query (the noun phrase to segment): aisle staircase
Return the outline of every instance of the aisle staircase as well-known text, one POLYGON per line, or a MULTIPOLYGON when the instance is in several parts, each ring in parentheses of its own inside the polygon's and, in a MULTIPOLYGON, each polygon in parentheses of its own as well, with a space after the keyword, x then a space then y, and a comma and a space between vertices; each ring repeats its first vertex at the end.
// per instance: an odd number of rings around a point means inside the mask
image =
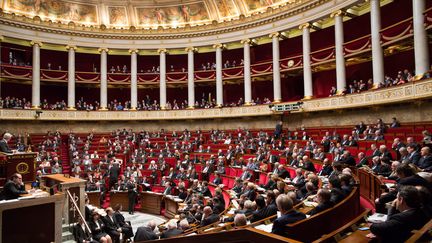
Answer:
POLYGON ((61 157, 63 174, 71 174, 71 169, 68 147, 68 136, 66 135, 62 135, 62 142, 60 152, 61 150, 61 157))

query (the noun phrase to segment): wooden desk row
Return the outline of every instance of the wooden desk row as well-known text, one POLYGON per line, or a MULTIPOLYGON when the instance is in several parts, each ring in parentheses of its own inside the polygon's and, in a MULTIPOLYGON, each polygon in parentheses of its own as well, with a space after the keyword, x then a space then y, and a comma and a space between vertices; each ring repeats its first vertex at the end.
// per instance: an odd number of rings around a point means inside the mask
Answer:
MULTIPOLYGON (((169 218, 173 218, 177 213, 179 207, 178 203, 174 198, 170 197, 166 197, 162 194, 149 192, 142 192, 138 194, 141 207, 139 211, 145 213, 160 215, 161 214, 162 204, 163 202, 165 205, 165 216, 169 218)), ((110 206, 113 207, 117 204, 120 204, 125 211, 128 207, 128 203, 129 201, 128 196, 128 192, 116 191, 110 191, 110 206)), ((87 192, 90 202, 90 204, 97 205, 99 204, 100 192, 96 191, 97 192, 87 192)))

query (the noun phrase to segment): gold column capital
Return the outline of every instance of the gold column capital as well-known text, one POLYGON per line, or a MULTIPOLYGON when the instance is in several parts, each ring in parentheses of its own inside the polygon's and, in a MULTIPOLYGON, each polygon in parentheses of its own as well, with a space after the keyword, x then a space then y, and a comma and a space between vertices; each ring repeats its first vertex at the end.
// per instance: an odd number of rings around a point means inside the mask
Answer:
POLYGON ((301 24, 299 27, 300 30, 302 30, 306 28, 311 28, 311 24, 309 23, 303 23, 305 24, 301 24))
POLYGON ((269 36, 271 38, 277 37, 275 38, 277 38, 281 36, 282 35, 278 32, 272 32, 274 33, 270 33, 269 36))
POLYGON ((66 45, 65 48, 67 50, 73 49, 75 52, 77 49, 78 48, 74 45, 66 45))
POLYGON ((0 41, 1 43, 4 39, 4 36, 0 35, 0 41))
POLYGON ((338 16, 342 16, 342 18, 345 14, 342 10, 338 10, 330 14, 330 18, 333 18, 338 16))
POLYGON ((135 53, 138 54, 139 50, 137 49, 130 49, 128 50, 129 54, 135 53))
POLYGON ((244 39, 239 42, 242 44, 251 44, 252 40, 250 39, 244 39))
POLYGON ((104 52, 108 53, 109 51, 109 49, 107 48, 99 48, 98 51, 100 53, 104 52))
POLYGON ((40 41, 31 41, 30 44, 31 46, 38 45, 40 47, 44 46, 42 45, 44 44, 40 41))
POLYGON ((186 47, 185 50, 187 52, 191 51, 194 52, 198 52, 198 48, 192 47, 186 47))
POLYGON ((214 49, 221 48, 222 50, 226 48, 226 44, 218 43, 216 44, 214 44, 213 47, 214 49))
POLYGON ((165 48, 160 48, 157 50, 158 54, 161 54, 163 51, 163 53, 167 53, 169 51, 165 48))

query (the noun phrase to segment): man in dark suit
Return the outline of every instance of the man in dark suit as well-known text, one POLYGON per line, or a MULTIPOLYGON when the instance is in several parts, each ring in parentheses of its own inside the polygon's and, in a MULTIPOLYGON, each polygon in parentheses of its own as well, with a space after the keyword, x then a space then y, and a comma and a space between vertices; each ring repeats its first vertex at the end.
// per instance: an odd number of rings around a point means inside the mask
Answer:
POLYGON ((255 201, 257 206, 257 210, 256 211, 252 213, 252 216, 250 220, 251 223, 257 221, 264 219, 273 215, 277 213, 277 208, 270 205, 266 206, 266 203, 264 197, 260 195, 260 196, 257 197, 255 201))
POLYGON ((105 225, 105 231, 110 235, 114 242, 119 242, 120 240, 121 228, 118 224, 114 216, 114 212, 112 208, 111 207, 107 207, 106 210, 107 215, 101 219, 104 221, 105 225))
POLYGON ((16 173, 12 175, 11 180, 10 180, 4 185, 2 193, 0 195, 0 200, 9 200, 18 198, 21 194, 25 194, 27 193, 25 190, 24 184, 22 181, 22 175, 17 173, 16 173))
POLYGON ((431 172, 432 170, 432 156, 430 153, 430 148, 428 147, 423 147, 421 150, 421 157, 416 165, 417 166, 423 171, 427 172, 431 172))
POLYGON ((177 222, 173 220, 168 223, 168 229, 161 234, 161 238, 171 238, 179 235, 183 233, 183 231, 177 228, 177 222))
POLYGON ((356 164, 356 163, 354 159, 351 155, 349 151, 345 151, 342 156, 342 158, 341 163, 345 164, 347 166, 355 166, 356 164))
POLYGON ((112 188, 117 182, 119 175, 120 171, 119 164, 117 162, 113 162, 110 169, 109 170, 109 186, 108 190, 111 190, 112 188))
POLYGON ((246 166, 243 166, 243 172, 240 177, 240 179, 244 181, 246 180, 250 180, 252 176, 252 174, 248 171, 246 166))
POLYGON ((359 163, 357 165, 358 168, 365 166, 368 166, 369 165, 368 160, 366 157, 364 152, 360 152, 358 155, 359 163))
POLYGON ((323 166, 321 170, 318 174, 320 176, 328 176, 332 173, 333 169, 332 165, 331 164, 329 159, 327 158, 326 157, 323 161, 323 166))
POLYGON ((410 144, 407 146, 408 154, 409 152, 408 159, 410 163, 412 163, 417 164, 420 159, 421 155, 420 154, 417 150, 417 146, 414 144, 410 144))
POLYGON ((277 173, 278 177, 283 179, 290 178, 290 174, 285 168, 283 165, 278 165, 278 171, 277 173))
POLYGON ((172 188, 171 186, 171 182, 167 181, 169 182, 165 182, 165 189, 163 193, 163 195, 171 195, 172 188))
POLYGON ((218 221, 219 221, 219 215, 213 213, 213 211, 210 206, 205 206, 203 210, 204 216, 203 220, 202 220, 200 225, 201 227, 204 226, 209 225, 218 221))
POLYGON ((301 220, 306 218, 306 215, 293 209, 293 201, 287 195, 283 194, 282 194, 277 197, 276 202, 278 210, 281 212, 281 216, 279 217, 273 222, 272 233, 280 235, 285 236, 285 226, 288 224, 294 223, 301 220))
POLYGON ((134 239, 134 242, 140 242, 142 241, 155 240, 160 238, 153 232, 156 226, 155 222, 153 221, 149 221, 146 226, 139 227, 136 232, 134 239))
POLYGON ((7 153, 13 153, 13 151, 9 148, 8 143, 11 140, 12 136, 10 133, 5 133, 2 140, 0 140, 0 152, 7 153))
POLYGON ((317 197, 318 205, 307 214, 312 215, 313 215, 323 211, 329 208, 333 207, 334 204, 331 201, 331 192, 326 189, 319 189, 317 193, 317 197))
POLYGON ((386 221, 382 223, 375 223, 370 226, 371 233, 367 236, 371 238, 379 237, 382 242, 403 242, 409 238, 412 230, 421 228, 429 219, 420 209, 420 197, 417 189, 413 186, 403 186, 397 195, 397 198, 393 204, 400 213, 393 214, 389 215, 386 221))
POLYGON ((279 139, 282 132, 282 128, 283 122, 281 121, 279 121, 276 126, 275 128, 274 135, 275 139, 279 139))
POLYGON ((136 183, 134 178, 132 175, 131 177, 128 181, 126 186, 128 191, 128 208, 129 214, 134 214, 134 210, 137 193, 136 183))

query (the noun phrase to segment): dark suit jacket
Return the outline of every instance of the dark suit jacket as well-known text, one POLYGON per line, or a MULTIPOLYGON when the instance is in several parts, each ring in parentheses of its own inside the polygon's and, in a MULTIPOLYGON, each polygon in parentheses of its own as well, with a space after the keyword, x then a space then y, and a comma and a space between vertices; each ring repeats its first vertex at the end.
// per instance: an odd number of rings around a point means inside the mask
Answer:
POLYGON ((253 222, 261 220, 276 214, 277 212, 277 208, 275 204, 270 204, 263 208, 254 212, 253 213, 250 221, 253 222))
POLYGON ((75 241, 81 243, 85 240, 88 240, 90 235, 90 233, 87 229, 84 231, 81 226, 82 225, 76 224, 73 229, 73 233, 75 241))
POLYGON ((329 176, 333 170, 332 166, 330 165, 325 165, 327 166, 323 166, 322 169, 319 174, 321 176, 329 176))
POLYGON ((313 215, 323 211, 334 206, 335 205, 331 202, 326 202, 328 203, 321 203, 319 204, 314 208, 310 211, 309 212, 308 214, 312 216, 313 215))
POLYGON ((330 201, 334 204, 336 204, 343 200, 345 196, 344 191, 343 193, 342 189, 336 188, 332 188, 331 191, 331 197, 330 201))
POLYGON ((275 181, 271 180, 270 180, 262 187, 268 190, 271 190, 276 189, 276 185, 277 185, 275 181))
POLYGON ((101 219, 105 222, 105 228, 107 232, 114 231, 115 231, 120 227, 115 218, 115 215, 111 216, 113 217, 113 220, 107 215, 101 219))
POLYGON ((206 219, 205 217, 201 222, 200 226, 204 226, 209 225, 218 221, 219 219, 219 215, 215 214, 213 214, 209 215, 206 219))
POLYGON ((0 139, 0 152, 8 153, 12 153, 12 152, 9 147, 7 143, 3 138, 1 141, 0 139))
POLYGON ((0 200, 9 200, 18 198, 20 195, 21 194, 25 194, 27 193, 25 190, 24 186, 17 186, 13 181, 9 181, 4 185, 3 190, 3 191, 0 195, 0 200))
POLYGON ((110 180, 117 180, 120 172, 120 169, 118 165, 116 164, 115 164, 110 168, 109 172, 110 178, 110 180))
POLYGON ((302 168, 308 171, 310 171, 315 172, 316 170, 313 163, 310 161, 306 161, 308 162, 305 162, 302 168))
POLYGON ((215 178, 213 181, 214 184, 217 185, 221 184, 222 182, 221 178, 215 178))
POLYGON ((409 210, 389 216, 386 222, 380 223, 376 223, 372 224, 370 228, 371 232, 381 238, 382 242, 393 242, 391 243, 403 242, 411 236, 411 231, 414 229, 418 229, 422 227, 427 221, 427 217, 423 214, 421 210, 417 209, 409 209, 409 210))
POLYGON ((159 239, 159 238, 150 228, 142 226, 137 229, 134 239, 134 242, 144 241, 153 240, 159 239))
POLYGON ((183 233, 184 232, 176 228, 175 229, 171 229, 167 230, 161 234, 161 238, 169 238, 177 236, 183 233))
POLYGON ((341 160, 341 162, 347 165, 351 166, 355 166, 356 164, 356 163, 353 157, 352 156, 348 156, 348 157, 341 160))
POLYGON ((272 233, 284 236, 285 234, 285 226, 288 224, 294 223, 298 221, 306 218, 306 215, 302 213, 295 210, 293 210, 278 218, 273 222, 272 233))
POLYGON ((361 166, 369 165, 368 160, 367 158, 363 158, 362 161, 361 159, 357 165, 357 167, 363 167, 361 166))
POLYGON ((279 175, 277 176, 284 179, 286 178, 290 178, 290 174, 284 167, 281 171, 280 169, 277 174, 279 175))
POLYGON ((409 154, 409 160, 410 162, 415 164, 417 165, 420 159, 421 155, 420 156, 419 152, 415 151, 413 153, 409 154))
POLYGON ((429 156, 425 156, 421 157, 417 164, 416 164, 419 168, 423 169, 427 172, 428 172, 432 171, 432 157, 430 154, 429 156))

